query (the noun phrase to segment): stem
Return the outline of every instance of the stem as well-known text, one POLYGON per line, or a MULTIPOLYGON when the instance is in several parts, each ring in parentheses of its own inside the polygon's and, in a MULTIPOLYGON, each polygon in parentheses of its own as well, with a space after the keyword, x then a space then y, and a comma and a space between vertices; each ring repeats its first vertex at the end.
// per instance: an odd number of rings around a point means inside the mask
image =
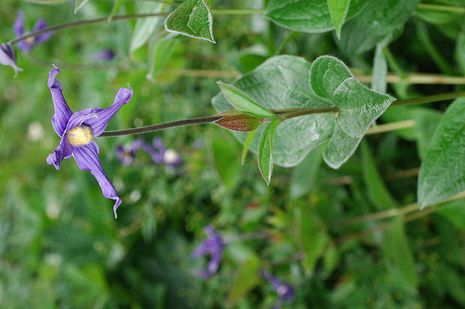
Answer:
MULTIPOLYGON (((14 44, 24 40, 28 38, 37 36, 44 33, 61 30, 69 28, 77 27, 105 22, 109 22, 108 17, 101 17, 99 18, 83 20, 79 20, 72 22, 51 26, 40 30, 27 33, 19 37, 9 41, 8 44, 14 44)), ((265 10, 251 9, 236 9, 238 10, 230 9, 218 9, 211 12, 215 15, 246 15, 263 14, 265 10)), ((170 12, 160 12, 158 13, 149 13, 129 15, 125 15, 113 16, 110 20, 123 20, 154 17, 166 16, 170 14, 170 12)))
POLYGON ((158 124, 140 127, 114 131, 105 131, 99 136, 104 137, 113 137, 127 135, 132 135, 141 134, 159 131, 164 129, 178 127, 213 123, 225 116, 215 116, 203 117, 180 120, 158 124))
MULTIPOLYGON (((61 30, 69 28, 77 27, 105 22, 108 22, 108 17, 101 17, 99 18, 83 20, 79 20, 72 22, 51 26, 46 28, 28 33, 25 34, 8 42, 8 44, 14 44, 29 38, 37 36, 44 33, 61 30)), ((161 13, 149 13, 143 14, 125 15, 113 16, 111 20, 124 20, 142 18, 157 17, 162 16, 166 16, 169 14, 165 12, 161 13)))
POLYGON ((455 99, 465 96, 465 91, 458 91, 456 92, 452 92, 443 94, 426 96, 417 98, 396 100, 392 105, 392 106, 403 105, 410 105, 423 104, 439 102, 455 99))
POLYGON ((444 12, 448 12, 452 13, 461 14, 465 13, 465 8, 463 7, 450 6, 444 5, 433 4, 429 4, 423 3, 425 4, 419 4, 418 3, 417 8, 421 10, 427 10, 444 12))
MULTIPOLYGON (((204 124, 211 124, 225 116, 223 115, 216 115, 204 117, 180 120, 136 128, 112 131, 106 131, 99 136, 104 137, 111 137, 127 135, 133 135, 154 132, 170 128, 204 124)), ((337 113, 339 110, 335 107, 331 107, 327 108, 292 108, 276 110, 270 110, 274 113, 279 116, 282 121, 301 116, 325 113, 337 113)), ((413 99, 397 100, 391 105, 404 105, 423 104, 443 101, 465 96, 465 91, 460 91, 443 94, 423 97, 413 99)), ((397 130, 411 127, 415 125, 414 120, 407 120, 378 126, 367 130, 367 134, 375 134, 397 130)))

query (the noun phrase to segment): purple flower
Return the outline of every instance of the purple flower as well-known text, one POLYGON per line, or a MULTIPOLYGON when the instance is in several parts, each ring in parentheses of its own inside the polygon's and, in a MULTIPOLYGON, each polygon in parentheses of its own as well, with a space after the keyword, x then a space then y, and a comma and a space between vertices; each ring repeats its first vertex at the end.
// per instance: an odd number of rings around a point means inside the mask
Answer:
POLYGON ((120 88, 115 98, 113 105, 107 108, 89 108, 76 112, 72 112, 63 96, 61 83, 55 79, 60 70, 55 65, 49 73, 48 84, 51 93, 55 111, 52 120, 52 124, 57 134, 61 139, 58 146, 47 158, 47 163, 54 166, 58 171, 63 160, 73 156, 80 170, 89 170, 98 182, 105 197, 116 201, 113 208, 116 218, 116 210, 121 205, 121 200, 112 184, 107 177, 101 165, 99 158, 99 149, 93 138, 102 134, 110 120, 124 104, 128 103, 133 94, 132 90, 127 88, 120 88))
POLYGON ((173 167, 175 168, 180 166, 182 163, 182 159, 176 151, 171 149, 167 149, 160 138, 154 138, 151 146, 147 144, 144 148, 151 156, 153 161, 157 164, 161 164, 173 167))
POLYGON ((280 301, 290 301, 294 298, 295 294, 294 290, 292 286, 283 282, 277 278, 273 276, 268 272, 264 270, 261 271, 261 276, 269 282, 273 287, 273 288, 277 294, 280 301))
POLYGON ((98 52, 99 53, 94 54, 92 58, 98 61, 110 61, 114 59, 115 55, 114 51, 113 50, 109 48, 105 48, 98 52))
POLYGON ((200 271, 198 275, 203 278, 208 278, 214 275, 218 270, 223 257, 223 253, 225 244, 222 238, 211 226, 204 227, 204 232, 206 233, 208 238, 201 244, 200 244, 192 254, 193 257, 195 258, 206 255, 210 255, 210 259, 206 270, 200 271))
POLYGON ((17 66, 16 61, 16 54, 14 50, 11 45, 12 44, 0 44, 0 64, 9 66, 13 68, 15 72, 15 74, 23 70, 17 66))
MULTIPOLYGON (((24 52, 28 52, 34 47, 38 44, 42 43, 50 39, 52 32, 46 32, 36 36, 30 37, 26 39, 19 42, 18 43, 19 48, 24 52)), ((17 37, 20 37, 24 35, 25 17, 23 12, 18 12, 16 20, 14 24, 14 31, 17 37)), ((43 29, 47 27, 47 23, 43 20, 39 19, 33 27, 32 31, 38 31, 43 29)))
POLYGON ((135 159, 135 156, 137 151, 145 146, 145 142, 141 139, 137 139, 130 144, 128 145, 119 145, 116 149, 116 155, 118 159, 123 166, 127 166, 132 165, 135 159))

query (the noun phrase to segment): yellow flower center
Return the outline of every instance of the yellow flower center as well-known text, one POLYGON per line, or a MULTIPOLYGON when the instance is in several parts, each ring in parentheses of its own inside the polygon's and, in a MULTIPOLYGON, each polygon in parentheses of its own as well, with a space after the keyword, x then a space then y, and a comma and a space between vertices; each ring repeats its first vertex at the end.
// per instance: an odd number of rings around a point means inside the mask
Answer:
POLYGON ((30 45, 34 44, 35 42, 35 37, 30 37, 24 40, 30 45))
POLYGON ((79 126, 69 130, 66 134, 67 138, 69 142, 72 146, 79 146, 86 145, 92 142, 93 137, 93 133, 90 127, 86 126, 79 126))

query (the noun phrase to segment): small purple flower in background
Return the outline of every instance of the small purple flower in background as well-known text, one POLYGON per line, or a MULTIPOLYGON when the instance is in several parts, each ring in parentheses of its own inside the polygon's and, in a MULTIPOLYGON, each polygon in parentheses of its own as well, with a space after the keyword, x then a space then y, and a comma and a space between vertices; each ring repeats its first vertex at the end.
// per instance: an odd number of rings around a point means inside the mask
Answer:
POLYGON ((16 75, 19 71, 23 70, 17 66, 16 61, 16 54, 14 50, 10 44, 0 44, 0 64, 9 66, 13 68, 16 75))
MULTIPOLYGON (((18 47, 24 52, 28 52, 38 44, 42 43, 50 39, 52 32, 47 32, 42 34, 32 37, 26 39, 18 42, 18 47)), ((20 37, 24 35, 25 17, 23 12, 18 12, 16 20, 14 24, 14 31, 17 37, 20 37)), ((39 19, 33 27, 32 31, 36 31, 41 30, 47 27, 47 23, 43 20, 39 19)))
POLYGON ((199 272, 198 275, 205 279, 210 277, 214 275, 218 270, 223 257, 223 253, 225 245, 225 243, 222 238, 211 226, 204 227, 204 231, 207 235, 207 239, 196 248, 196 250, 191 254, 195 258, 206 255, 210 255, 210 259, 208 263, 207 269, 199 272))
POLYGON ((55 111, 52 120, 52 124, 57 134, 61 139, 58 146, 47 158, 47 163, 54 166, 58 171, 63 160, 73 156, 80 170, 89 170, 98 182, 105 198, 116 200, 113 209, 116 218, 116 211, 122 202, 115 189, 107 177, 101 165, 99 158, 99 149, 93 138, 102 134, 111 118, 116 114, 123 105, 129 102, 133 94, 132 90, 127 88, 120 88, 115 98, 113 105, 107 108, 89 108, 76 112, 72 112, 65 99, 62 93, 62 86, 60 82, 54 78, 59 72, 59 68, 54 66, 49 72, 48 85, 51 93, 55 111))
POLYGON ((110 48, 105 48, 100 51, 92 56, 93 59, 97 61, 101 61, 105 62, 106 61, 110 61, 114 59, 115 58, 115 54, 113 50, 110 48))
MULTIPOLYGON (((277 278, 273 276, 268 272, 266 270, 262 270, 260 273, 262 277, 268 281, 273 287, 273 288, 278 296, 280 302, 283 301, 290 301, 294 300, 295 292, 292 286, 288 284, 283 282, 277 278)), ((273 308, 279 308, 279 305, 278 305, 273 308)))
POLYGON ((176 151, 171 149, 167 149, 166 147, 160 138, 153 138, 152 146, 148 145, 144 149, 151 155, 152 159, 156 164, 160 164, 168 166, 175 168, 180 166, 183 162, 180 156, 176 151))
POLYGON ((116 149, 116 155, 118 159, 123 166, 129 166, 133 164, 137 151, 144 147, 145 143, 142 139, 137 139, 130 144, 128 145, 119 145, 116 149))

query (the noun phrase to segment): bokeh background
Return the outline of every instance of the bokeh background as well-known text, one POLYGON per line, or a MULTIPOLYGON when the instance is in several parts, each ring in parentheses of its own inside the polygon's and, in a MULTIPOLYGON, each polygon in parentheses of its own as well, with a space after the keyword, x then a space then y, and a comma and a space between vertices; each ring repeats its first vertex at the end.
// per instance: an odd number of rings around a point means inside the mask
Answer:
MULTIPOLYGON (((352 218, 409 205, 416 200, 416 169, 420 163, 419 144, 427 141, 446 104, 422 109, 432 120, 421 128, 370 136, 351 160, 337 171, 322 165, 320 153, 313 153, 295 169, 276 168, 269 188, 260 176, 254 155, 250 154, 241 167, 241 146, 230 133, 211 125, 174 129, 142 136, 146 143, 159 136, 167 147, 177 152, 185 163, 179 168, 154 163, 146 153, 139 152, 133 165, 122 166, 114 153, 117 146, 130 144, 137 137, 98 138, 102 166, 124 200, 115 221, 111 201, 104 198, 94 178, 87 172, 80 171, 72 159, 64 161, 59 172, 46 164, 45 159, 59 141, 51 125, 53 107, 46 81, 52 63, 60 67, 65 97, 73 110, 110 105, 118 88, 130 85, 134 90, 134 97, 108 125, 111 130, 214 114, 210 101, 218 92, 216 80, 231 81, 239 74, 252 70, 267 58, 277 54, 299 55, 310 61, 323 54, 335 54, 363 74, 370 74, 373 53, 360 56, 343 55, 338 50, 333 33, 319 34, 292 33, 274 25, 259 15, 249 16, 216 16, 214 30, 217 44, 181 37, 160 41, 160 33, 155 31, 143 46, 130 52, 136 21, 121 21, 65 30, 54 34, 51 40, 38 46, 27 55, 18 51, 18 64, 24 71, 15 76, 10 68, 0 67, 0 308, 270 308, 276 304, 291 308, 425 308, 465 306, 464 205, 459 201, 438 207, 426 213, 411 207, 406 217, 400 211, 383 221, 365 217, 361 222, 350 222, 352 218), (208 279, 199 278, 198 272, 207 266, 207 258, 192 258, 192 251, 206 238, 203 228, 212 225, 227 243, 219 272, 208 279), (260 270, 266 270, 295 289, 295 297, 289 302, 281 302, 273 286, 260 275, 260 270), (114 50, 115 58, 106 62, 95 57, 104 49, 114 50)), ((460 75, 460 60, 455 52, 460 22, 454 17, 440 25, 429 23, 427 18, 415 16, 406 26, 404 31, 391 47, 390 68, 402 72, 448 73, 431 60, 431 53, 437 50, 453 74, 460 75), (431 47, 421 37, 421 31, 426 31, 431 47)), ((76 15, 71 1, 24 1, 2 0, 0 4, 0 42, 13 38, 13 24, 18 10, 25 12, 28 30, 39 17, 52 24, 110 15, 114 1, 90 1, 76 15)), ((455 90, 450 86, 413 86, 403 82, 389 88, 389 92, 401 98, 455 90)), ((213 8, 262 8, 262 1, 209 1, 213 8)), ((124 1, 117 14, 135 13, 149 1, 124 1)), ((388 113, 381 122, 401 119, 412 110, 406 109, 388 113)))

